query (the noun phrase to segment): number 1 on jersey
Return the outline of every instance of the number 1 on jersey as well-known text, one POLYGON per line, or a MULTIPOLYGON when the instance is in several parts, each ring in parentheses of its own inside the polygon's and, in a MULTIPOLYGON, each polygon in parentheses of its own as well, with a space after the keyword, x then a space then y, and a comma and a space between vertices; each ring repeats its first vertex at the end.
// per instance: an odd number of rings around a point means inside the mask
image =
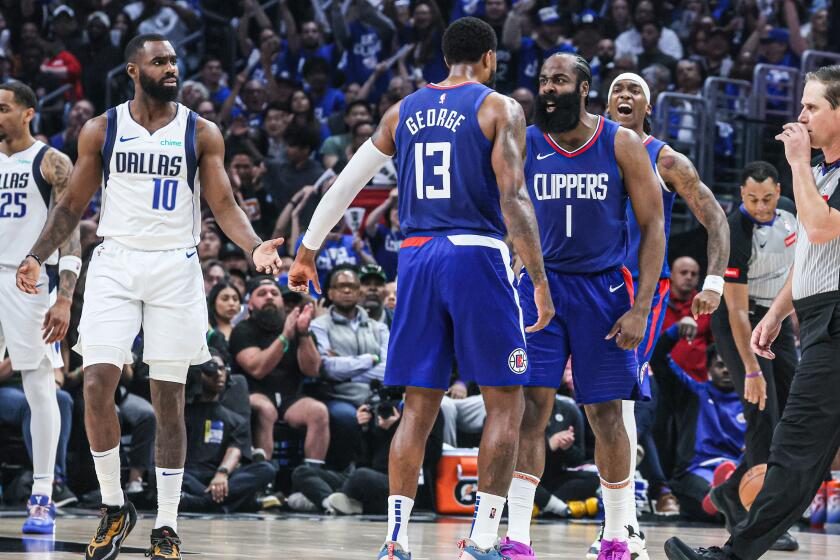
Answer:
POLYGON ((160 209, 161 207, 165 210, 170 211, 174 210, 176 201, 178 181, 177 179, 167 179, 153 178, 154 188, 152 206, 153 209, 160 209))
POLYGON ((418 199, 446 199, 451 198, 451 190, 450 186, 451 180, 450 172, 451 150, 451 142, 431 142, 415 144, 415 167, 416 193, 418 199), (425 185, 424 166, 424 159, 434 156, 437 152, 441 154, 440 165, 433 165, 432 170, 434 175, 440 177, 441 186, 425 185))
POLYGON ((572 206, 567 204, 566 209, 566 233, 567 237, 572 238, 572 206))

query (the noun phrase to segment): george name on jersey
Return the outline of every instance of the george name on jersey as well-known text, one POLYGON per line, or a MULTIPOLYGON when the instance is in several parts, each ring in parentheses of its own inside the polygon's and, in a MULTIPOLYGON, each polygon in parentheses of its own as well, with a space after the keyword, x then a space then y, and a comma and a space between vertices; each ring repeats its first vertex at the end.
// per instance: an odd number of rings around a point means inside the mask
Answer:
POLYGON ((608 173, 550 174, 538 173, 533 176, 533 188, 537 200, 570 199, 582 199, 605 200, 607 195, 609 177, 608 173))
POLYGON ((25 189, 28 185, 30 173, 28 171, 23 173, 6 173, 0 174, 0 190, 25 189))
POLYGON ((115 165, 117 173, 121 173, 151 175, 158 177, 171 176, 179 176, 181 172, 183 157, 152 153, 138 152, 115 152, 115 165))
POLYGON ((446 128, 453 132, 457 132, 457 128, 464 121, 466 117, 456 111, 443 108, 434 108, 423 111, 417 111, 405 120, 405 124, 412 136, 422 129, 433 126, 446 128))

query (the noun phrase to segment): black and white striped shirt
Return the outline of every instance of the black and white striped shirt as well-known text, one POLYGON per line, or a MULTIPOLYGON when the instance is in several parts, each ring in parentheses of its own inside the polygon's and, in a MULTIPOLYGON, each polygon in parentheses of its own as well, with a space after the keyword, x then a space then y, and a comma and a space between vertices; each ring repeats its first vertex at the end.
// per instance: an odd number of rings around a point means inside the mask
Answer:
MULTIPOLYGON (((804 227, 798 222, 798 240, 796 248, 792 292, 795 301, 822 294, 836 296, 840 300, 840 236, 826 243, 816 244, 810 242, 804 227)), ((840 177, 840 166, 834 165, 826 167, 822 164, 816 166, 812 169, 818 190, 831 208, 840 210, 840 189, 837 188, 840 177)))

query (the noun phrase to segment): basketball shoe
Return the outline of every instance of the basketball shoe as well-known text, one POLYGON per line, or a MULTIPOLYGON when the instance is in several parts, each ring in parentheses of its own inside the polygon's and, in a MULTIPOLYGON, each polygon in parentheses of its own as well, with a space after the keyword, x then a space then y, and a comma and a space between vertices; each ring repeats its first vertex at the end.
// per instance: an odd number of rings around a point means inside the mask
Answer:
POLYGON ((614 540, 606 539, 602 539, 600 549, 598 556, 598 560, 631 560, 631 555, 627 541, 615 539, 614 540))
MULTIPOLYGON (((641 530, 637 532, 629 525, 627 526, 628 534, 627 542, 630 553, 630 560, 650 560, 646 546, 646 539, 644 534, 641 530)), ((602 524, 597 538, 590 547, 586 556, 587 560, 597 560, 599 557, 601 545, 603 538, 604 525, 602 524)))
POLYGON ((537 560, 536 554, 531 547, 523 543, 505 537, 500 543, 500 551, 503 555, 507 556, 512 560, 537 560))
POLYGON ((502 554, 498 543, 490 548, 484 549, 480 548, 471 539, 463 539, 458 543, 458 547, 461 551, 457 560, 513 560, 509 555, 502 554))
POLYGON ((86 550, 86 560, 103 560, 113 558, 117 555, 123 543, 135 525, 137 518, 136 511, 132 503, 126 500, 123 506, 112 506, 102 505, 101 510, 101 519, 95 535, 90 542, 86 550))
POLYGON ((150 537, 151 545, 150 549, 144 554, 152 560, 181 560, 180 549, 181 542, 175 531, 169 527, 165 526, 153 530, 150 537))
POLYGON ((32 495, 27 503, 28 516, 23 525, 22 532, 26 534, 53 534, 55 530, 56 507, 49 497, 44 495, 32 495))
POLYGON ((377 560, 411 560, 412 556, 410 552, 405 552, 401 546, 401 545, 394 541, 386 541, 379 553, 377 560))

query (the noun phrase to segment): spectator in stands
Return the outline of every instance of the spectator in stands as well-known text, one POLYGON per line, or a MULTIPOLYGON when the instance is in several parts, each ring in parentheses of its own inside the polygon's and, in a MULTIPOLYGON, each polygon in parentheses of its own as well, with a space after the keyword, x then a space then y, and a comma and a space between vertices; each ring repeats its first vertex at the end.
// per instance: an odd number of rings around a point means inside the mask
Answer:
POLYGON ((680 338, 671 352, 672 359, 694 379, 701 383, 706 381, 708 370, 706 359, 707 347, 713 343, 711 328, 711 316, 701 314, 696 320, 692 317, 691 303, 697 293, 700 277, 700 267, 696 260, 688 256, 676 258, 671 267, 671 279, 670 296, 662 329, 666 329, 675 324, 679 324, 680 338))
POLYGON ((596 13, 592 10, 586 10, 577 20, 577 24, 574 28, 574 33, 572 37, 572 44, 577 52, 588 61, 592 60, 597 53, 598 43, 602 40, 601 25, 596 13))
POLYGON ((334 437, 331 451, 332 463, 339 468, 345 467, 352 459, 359 442, 360 432, 356 417, 356 409, 368 400, 371 394, 369 383, 374 380, 383 381, 389 336, 389 330, 386 325, 370 318, 367 312, 361 305, 361 286, 358 274, 355 269, 344 266, 335 269, 329 278, 327 295, 331 303, 327 312, 312 321, 310 328, 321 356, 321 376, 324 381, 320 396, 326 403, 330 413, 331 431, 334 437))
MULTIPOLYGON (((643 0, 636 4, 633 21, 633 26, 620 34, 615 40, 617 58, 628 56, 637 56, 643 52, 641 37, 641 31, 643 24, 656 20, 655 6, 653 1, 643 0)), ((683 47, 676 33, 668 27, 663 26, 658 44, 660 51, 678 60, 683 58, 683 47)))
POLYGON ((360 268, 359 276, 362 292, 362 297, 361 304, 368 313, 369 317, 374 320, 383 323, 390 329, 393 319, 393 311, 384 306, 385 292, 385 286, 387 282, 387 277, 382 267, 377 264, 367 264, 360 268))
POLYGON ((804 39, 807 45, 807 49, 824 51, 829 50, 829 22, 827 9, 818 9, 812 12, 809 23, 804 27, 808 30, 803 31, 804 39))
POLYGON ((221 247, 221 238, 217 230, 213 229, 203 231, 201 234, 200 242, 197 248, 200 261, 203 262, 210 259, 217 259, 219 251, 221 247))
POLYGON ((268 146, 265 154, 266 158, 273 161, 278 164, 284 163, 286 159, 286 144, 284 138, 284 134, 292 120, 293 115, 287 105, 275 102, 271 102, 267 106, 264 113, 263 122, 263 127, 268 140, 268 146))
MULTIPOLYGON (((589 471, 573 469, 584 463, 586 459, 585 432, 583 416, 575 401, 567 396, 557 395, 546 431, 546 466, 535 496, 535 504, 543 514, 565 517, 572 515, 569 503, 575 501, 584 501, 597 495, 599 481, 597 474, 589 471)), ((580 516, 579 512, 575 511, 576 516, 580 516)))
POLYGON ((667 90, 671 83, 671 73, 667 67, 658 64, 647 67, 641 70, 641 74, 650 88, 652 104, 655 105, 658 98, 659 94, 667 90))
MULTIPOLYGON (((371 121, 358 121, 352 127, 350 133, 351 141, 340 154, 339 158, 333 166, 333 171, 339 173, 342 171, 359 148, 369 139, 370 139, 375 131, 375 127, 371 121)), ((371 183, 376 179, 375 175, 371 183)))
POLYGON ((198 116, 220 126, 218 115, 215 105, 210 100, 200 102, 194 111, 198 114, 198 116))
MULTIPOLYGON (((456 374, 454 380, 441 401, 440 413, 444 421, 443 442, 454 447, 459 447, 458 433, 478 434, 482 432, 486 416, 486 411, 483 398, 477 391, 470 396, 467 384, 459 379, 456 374)), ((471 384, 476 391, 475 384, 471 384)))
POLYGON ((137 19, 139 23, 136 31, 141 34, 150 33, 155 33, 163 35, 176 47, 192 32, 199 28, 201 24, 201 20, 195 9, 185 0, 143 0, 143 10, 137 19))
POLYGON ((49 22, 49 29, 51 30, 53 38, 60 43, 75 56, 78 56, 82 42, 81 35, 75 11, 72 7, 63 4, 58 6, 53 10, 51 19, 49 22))
POLYGON ((326 139, 320 149, 324 168, 333 168, 338 160, 346 157, 345 152, 351 141, 351 130, 357 123, 365 121, 372 122, 372 116, 370 108, 366 101, 360 100, 349 103, 344 110, 344 121, 345 132, 341 134, 331 136, 326 139))
MULTIPOLYGON (((363 84, 373 72, 377 64, 389 56, 391 42, 396 28, 394 22, 377 10, 370 2, 356 0, 347 15, 341 11, 341 2, 333 2, 329 11, 336 43, 346 56, 346 63, 342 69, 348 83, 363 84)), ((389 76, 384 74, 375 87, 375 91, 382 92, 387 86, 389 76)))
POLYGON ((335 112, 340 111, 344 108, 344 94, 339 90, 329 86, 331 69, 327 61, 319 57, 310 57, 303 66, 303 74, 314 109, 316 119, 323 123, 335 112))
POLYGON ((385 290, 385 307, 393 311, 396 305, 396 281, 386 283, 385 290))
POLYGON ((123 62, 122 52, 111 40, 111 20, 104 11, 95 11, 88 16, 85 36, 85 40, 75 52, 83 70, 81 78, 85 96, 93 105, 97 111, 103 111, 105 107, 106 84, 105 73, 118 66, 123 62))
POLYGON ((511 97, 519 103, 522 108, 525 115, 527 125, 531 125, 533 121, 535 102, 535 96, 531 89, 520 87, 512 92, 511 97))
POLYGON ((293 116, 292 123, 300 127, 310 128, 318 132, 319 136, 318 142, 315 146, 316 149, 321 141, 329 136, 329 129, 315 117, 315 110, 311 99, 307 93, 299 89, 293 92, 290 98, 290 106, 293 116))
POLYGON ((754 68, 757 63, 757 56, 756 51, 742 50, 737 56, 729 75, 729 78, 751 82, 753 77, 754 68))
POLYGON ((374 259, 381 266, 389 280, 397 279, 397 258, 402 241, 405 237, 400 230, 399 216, 397 203, 398 191, 395 187, 389 193, 388 197, 368 215, 366 222, 365 233, 371 247, 374 259))
POLYGON ((414 47, 405 60, 412 67, 411 74, 418 76, 428 83, 435 83, 446 78, 448 70, 444 60, 441 48, 441 42, 445 24, 437 3, 430 0, 419 0, 413 4, 412 25, 414 47))
MULTIPOLYGON (((600 91, 604 81, 602 76, 606 71, 608 65, 612 63, 615 57, 615 44, 613 40, 609 38, 603 38, 598 43, 596 47, 596 56, 590 61, 590 65, 592 72, 593 80, 591 90, 596 90, 600 91)), ((604 87, 608 87, 609 83, 604 87)))
POLYGON ((75 153, 75 145, 82 127, 85 123, 93 117, 95 113, 95 109, 91 102, 82 98, 74 104, 67 116, 66 120, 67 124, 65 130, 50 137, 50 146, 60 151, 67 153, 71 151, 75 153))
POLYGON ((271 462, 265 461, 243 464, 242 459, 250 457, 251 448, 247 420, 220 403, 220 398, 227 388, 229 368, 220 354, 212 352, 212 361, 201 367, 201 395, 185 408, 185 422, 187 438, 187 447, 180 509, 186 511, 207 512, 219 510, 226 513, 237 511, 254 511, 258 509, 258 497, 275 478, 276 470, 271 462))
POLYGON ((229 274, 232 272, 237 271, 247 276, 251 272, 248 258, 243 250, 233 242, 227 241, 219 251, 219 259, 223 264, 226 270, 229 274))
POLYGON ((661 51, 659 47, 659 43, 663 27, 659 21, 655 20, 651 20, 640 25, 642 52, 638 54, 637 59, 638 68, 645 68, 654 64, 661 64, 670 70, 672 74, 676 71, 677 60, 661 51))
POLYGON ((290 68, 291 77, 298 80, 303 80, 303 66, 311 57, 319 57, 327 61, 333 69, 337 66, 339 57, 339 47, 334 43, 325 41, 324 33, 321 24, 314 20, 301 22, 299 35, 297 23, 290 25, 287 29, 287 34, 292 57, 297 59, 293 68, 290 68))
POLYGON ((654 352, 651 365, 656 373, 660 387, 668 387, 668 393, 677 397, 680 404, 678 420, 680 439, 677 446, 677 462, 671 484, 680 501, 680 512, 690 520, 711 521, 715 519, 703 510, 702 503, 709 491, 715 468, 722 463, 729 461, 738 462, 743 447, 746 424, 739 399, 725 364, 711 345, 708 349, 708 382, 699 382, 689 375, 672 360, 670 353, 679 338, 679 327, 676 323, 664 331, 654 352))
POLYGON ((699 95, 706 77, 704 68, 699 60, 693 58, 689 59, 684 59, 679 61, 676 68, 676 86, 675 90, 679 93, 690 95, 699 95))
POLYGON ((206 101, 210 99, 210 94, 206 87, 200 82, 192 80, 187 80, 183 82, 180 93, 180 102, 190 109, 195 110, 201 101, 206 101))
MULTIPOLYGON (((12 370, 11 359, 0 357, 0 423, 7 424, 20 428, 29 457, 32 458, 32 439, 30 427, 32 412, 24 393, 21 374, 12 370)), ((76 497, 66 486, 67 474, 67 466, 66 462, 68 445, 70 438, 73 414, 73 400, 69 393, 63 390, 64 376, 60 368, 55 368, 55 375, 57 398, 60 416, 61 428, 58 437, 53 487, 52 501, 59 507, 72 504, 78 501, 76 497)))
MULTIPOLYGON (((319 144, 318 133, 309 127, 292 124, 287 127, 283 137, 286 147, 286 156, 285 161, 267 161, 264 180, 275 205, 281 212, 275 231, 281 226, 280 222, 285 219, 285 223, 281 227, 282 235, 288 238, 288 230, 291 208, 286 208, 295 197, 295 205, 300 201, 301 197, 297 195, 304 187, 314 185, 325 170, 320 163, 310 157, 319 144)), ((304 213, 303 217, 304 223, 308 223, 317 201, 316 200, 309 211, 304 213)))
POLYGON ((259 276, 251 284, 248 303, 250 317, 236 325, 231 335, 230 349, 235 365, 235 371, 244 373, 248 380, 251 407, 255 420, 254 445, 263 451, 265 458, 271 458, 274 447, 274 424, 281 419, 295 429, 306 429, 304 455, 306 460, 318 464, 323 464, 330 441, 330 434, 327 410, 324 404, 301 394, 301 384, 305 377, 319 377, 321 359, 309 331, 314 308, 311 304, 286 314, 280 290, 272 276, 259 276))
POLYGON ((218 57, 211 56, 206 58, 202 65, 199 80, 207 89, 211 100, 216 107, 220 107, 231 93, 231 90, 223 83, 224 73, 222 63, 218 57))
MULTIPOLYGON (((265 86, 260 80, 252 79, 244 83, 241 88, 241 104, 235 104, 232 108, 230 113, 233 120, 241 119, 246 123, 248 127, 257 128, 261 127, 263 116, 268 100, 268 94, 265 86)), ((235 86, 231 96, 239 90, 235 86)), ((224 105, 220 113, 225 114, 224 105)), ((239 83, 239 77, 237 77, 237 86, 239 83)))
POLYGON ((227 343, 230 339, 233 328, 232 320, 241 312, 241 295, 237 288, 228 281, 221 280, 212 287, 207 297, 207 303, 209 319, 209 326, 208 339, 212 338, 215 332, 222 337, 223 344, 222 348, 227 352, 227 343))
POLYGON ((730 52, 732 44, 730 34, 725 29, 718 27, 714 27, 710 32, 707 40, 705 61, 707 73, 712 76, 724 77, 728 77, 734 64, 730 52))
POLYGON ((633 21, 631 17, 630 5, 628 0, 612 0, 609 4, 609 13, 605 20, 606 26, 606 34, 608 37, 615 38, 625 32, 633 29, 633 21))
POLYGON ((240 151, 230 154, 228 162, 228 173, 236 201, 243 210, 257 233, 260 237, 265 238, 271 233, 277 218, 278 212, 271 198, 262 181, 263 167, 255 165, 254 157, 247 151, 240 151))
POLYGON ((226 271, 221 261, 215 259, 208 259, 202 262, 202 269, 205 292, 208 296, 214 286, 220 282, 228 280, 226 271))

